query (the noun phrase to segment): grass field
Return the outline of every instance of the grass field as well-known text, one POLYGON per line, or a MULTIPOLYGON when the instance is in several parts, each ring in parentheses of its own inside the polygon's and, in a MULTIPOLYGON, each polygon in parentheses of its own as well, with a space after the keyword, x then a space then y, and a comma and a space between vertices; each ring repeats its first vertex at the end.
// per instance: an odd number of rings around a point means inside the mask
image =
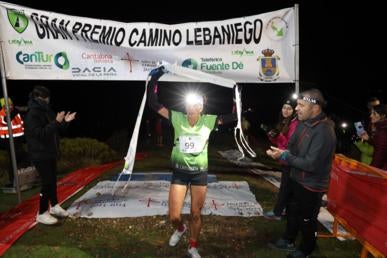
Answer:
MULTIPOLYGON (((176 247, 172 248, 168 246, 168 240, 173 230, 166 216, 151 216, 149 217, 110 219, 99 219, 67 218, 58 225, 54 226, 47 226, 39 224, 24 235, 5 253, 4 257, 171 257, 185 257, 188 240, 186 234, 176 247)), ((244 218, 240 217, 203 216, 203 226, 199 244, 200 254, 204 257, 257 257, 266 258, 286 257, 286 252, 272 250, 266 245, 270 240, 275 239, 281 235, 285 226, 285 221, 268 221, 261 217, 244 218)), ((226 161, 216 153, 222 147, 210 147, 210 173, 216 174, 218 180, 224 180, 247 181, 257 200, 264 209, 271 209, 275 202, 277 189, 261 177, 249 173, 247 169, 238 168, 226 161)), ((356 241, 339 241, 333 238, 329 239, 325 238, 318 240, 318 248, 312 257, 341 258, 359 257, 361 245, 356 241)), ((149 157, 135 163, 135 171, 164 171, 169 169, 169 148, 165 147, 149 150, 149 157)), ((16 195, 7 195, 0 193, 0 210, 4 211, 16 204, 16 195)), ((63 206, 67 207, 97 182, 93 182, 78 194, 66 202, 63 206)), ((107 173, 96 181, 104 180, 119 172, 121 168, 116 168, 107 173)), ((35 188, 22 194, 24 199, 38 192, 40 188, 35 188)), ((263 157, 259 155, 260 163, 263 157)), ((326 231, 321 226, 320 231, 326 231)))

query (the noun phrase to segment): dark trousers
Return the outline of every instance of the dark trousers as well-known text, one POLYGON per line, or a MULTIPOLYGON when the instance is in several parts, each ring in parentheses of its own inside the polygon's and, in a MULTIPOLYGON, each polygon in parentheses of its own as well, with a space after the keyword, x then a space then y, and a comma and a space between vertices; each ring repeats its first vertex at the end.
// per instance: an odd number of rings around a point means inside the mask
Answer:
POLYGON ((299 246, 299 250, 303 252, 305 255, 309 255, 314 249, 316 244, 317 226, 317 218, 321 204, 322 197, 324 193, 322 192, 313 192, 305 188, 300 184, 290 179, 289 182, 289 199, 287 205, 287 226, 284 238, 290 241, 294 242, 297 236, 298 231, 301 231, 302 239, 299 246))
POLYGON ((276 204, 275 205, 273 211, 276 216, 281 216, 283 211, 286 206, 289 196, 289 169, 287 168, 283 168, 281 177, 281 181, 278 195, 276 204))
POLYGON ((42 186, 40 194, 40 203, 39 214, 41 214, 48 210, 49 206, 49 202, 53 207, 58 203, 57 196, 57 181, 56 177, 57 173, 57 166, 56 159, 48 159, 50 160, 36 161, 33 162, 40 176, 42 182, 42 186))

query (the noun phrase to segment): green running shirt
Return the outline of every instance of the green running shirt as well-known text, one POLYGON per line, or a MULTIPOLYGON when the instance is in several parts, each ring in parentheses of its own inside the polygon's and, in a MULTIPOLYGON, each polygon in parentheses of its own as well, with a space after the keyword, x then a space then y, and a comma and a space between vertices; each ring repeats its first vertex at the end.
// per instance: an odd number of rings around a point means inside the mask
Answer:
POLYGON ((208 170, 208 140, 211 132, 214 128, 217 117, 216 115, 201 115, 195 126, 191 127, 188 121, 186 114, 171 110, 170 117, 174 130, 174 145, 171 156, 171 161, 174 169, 185 170, 185 171, 194 173, 208 170))

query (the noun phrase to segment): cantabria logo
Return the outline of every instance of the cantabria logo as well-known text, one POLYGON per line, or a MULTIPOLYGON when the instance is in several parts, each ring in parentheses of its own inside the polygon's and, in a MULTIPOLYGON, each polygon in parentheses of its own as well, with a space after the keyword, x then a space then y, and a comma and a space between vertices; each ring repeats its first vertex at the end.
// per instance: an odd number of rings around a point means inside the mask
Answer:
POLYGON ((189 59, 185 59, 182 63, 182 66, 188 68, 195 70, 197 70, 198 66, 198 62, 195 60, 191 58, 187 58, 189 59))
POLYGON ((25 31, 28 26, 28 18, 25 16, 23 11, 21 10, 11 9, 7 9, 7 13, 8 19, 11 25, 18 33, 22 33, 25 31))

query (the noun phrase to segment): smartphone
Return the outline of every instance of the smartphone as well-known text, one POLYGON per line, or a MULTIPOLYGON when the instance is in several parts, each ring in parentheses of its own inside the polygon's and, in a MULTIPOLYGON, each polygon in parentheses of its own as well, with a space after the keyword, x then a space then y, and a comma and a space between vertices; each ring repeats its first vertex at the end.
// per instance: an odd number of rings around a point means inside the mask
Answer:
POLYGON ((360 136, 366 132, 362 123, 363 122, 355 122, 354 124, 356 131, 357 135, 360 136))

